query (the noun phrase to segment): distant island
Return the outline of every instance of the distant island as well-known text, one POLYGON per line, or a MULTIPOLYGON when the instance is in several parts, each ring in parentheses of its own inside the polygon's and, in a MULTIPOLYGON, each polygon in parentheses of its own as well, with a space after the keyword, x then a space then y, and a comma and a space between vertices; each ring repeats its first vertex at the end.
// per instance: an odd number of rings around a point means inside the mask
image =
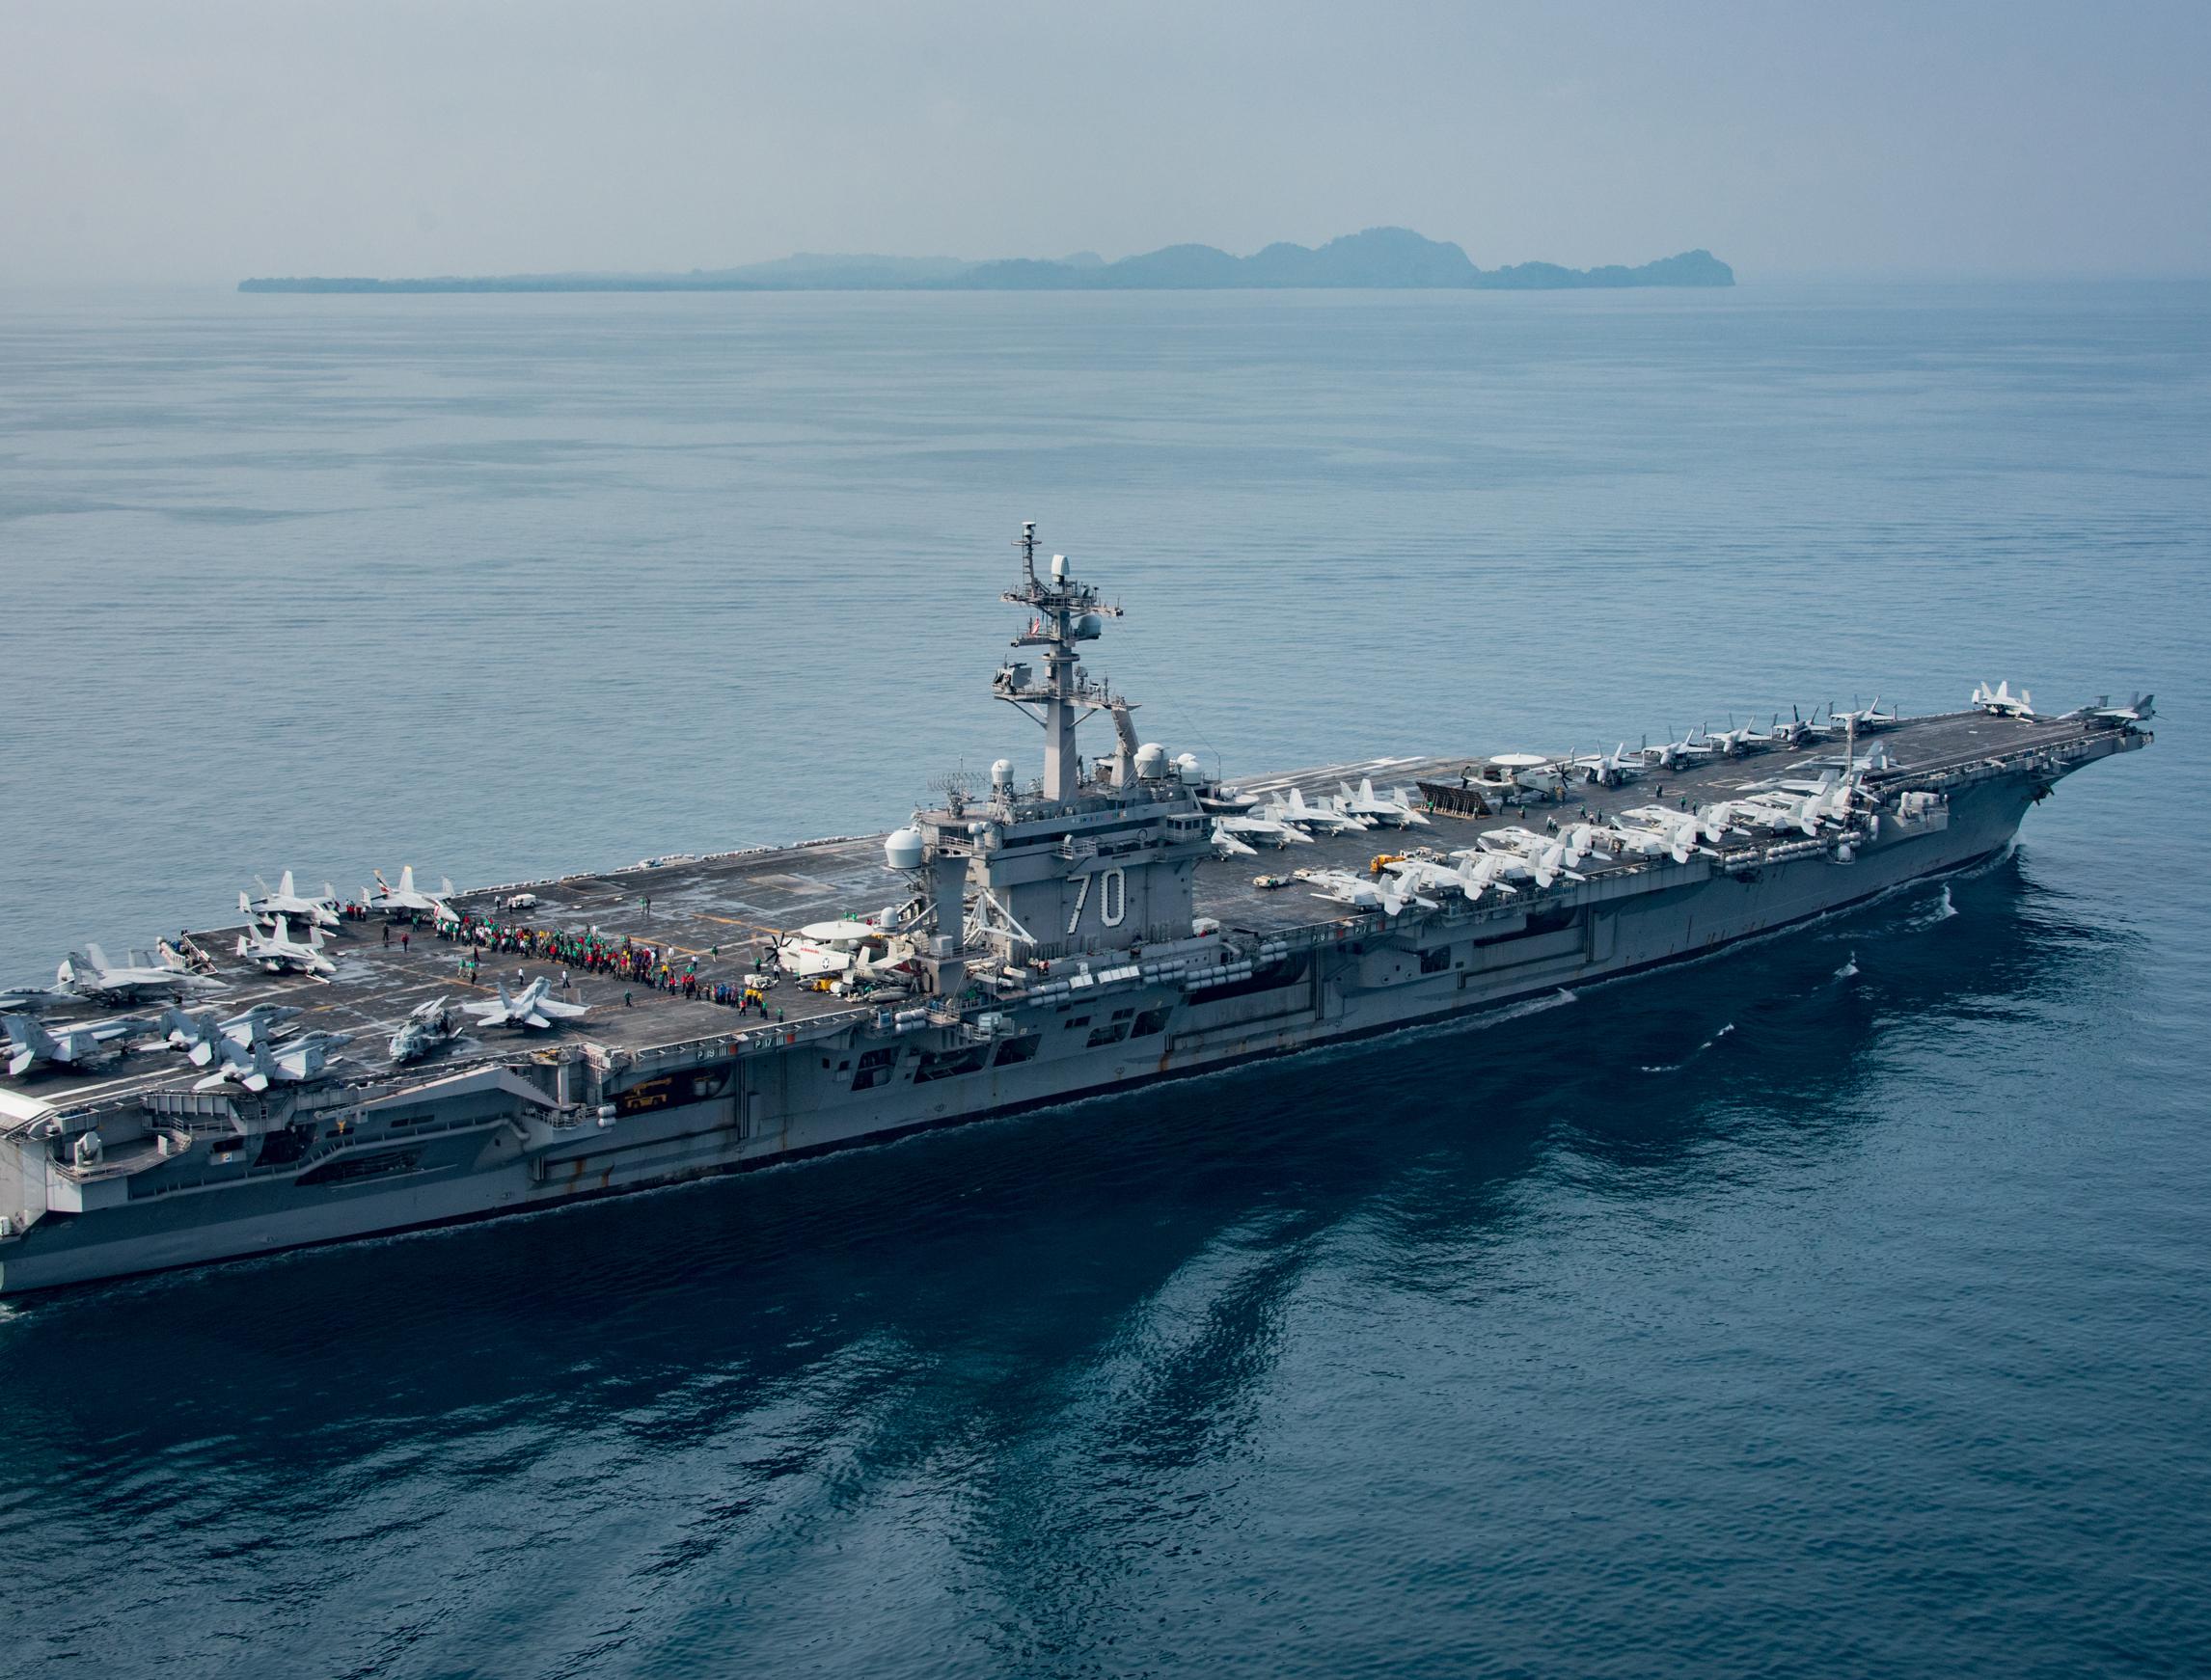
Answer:
POLYGON ((804 255, 734 268, 673 274, 574 273, 410 279, 322 277, 247 279, 239 284, 240 292, 300 293, 609 292, 882 290, 1160 290, 1308 288, 1359 289, 1434 288, 1509 290, 1733 285, 1732 267, 1702 248, 1632 267, 1614 265, 1576 270, 1546 262, 1527 262, 1488 270, 1477 267, 1458 244, 1433 241, 1408 230, 1380 227, 1332 240, 1317 249, 1280 242, 1242 257, 1201 244, 1177 245, 1109 262, 1090 252, 1057 259, 1012 258, 975 262, 957 258, 804 255))

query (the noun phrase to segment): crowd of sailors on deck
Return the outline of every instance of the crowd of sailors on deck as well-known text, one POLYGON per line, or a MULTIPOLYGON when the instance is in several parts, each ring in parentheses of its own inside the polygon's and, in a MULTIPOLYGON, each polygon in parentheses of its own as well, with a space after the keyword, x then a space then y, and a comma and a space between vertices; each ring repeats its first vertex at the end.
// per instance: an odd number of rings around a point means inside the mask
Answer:
MULTIPOLYGON (((625 935, 616 939, 592 928, 582 934, 486 919, 465 911, 457 919, 441 921, 437 935, 467 948, 460 961, 462 976, 475 985, 482 954, 506 955, 562 964, 562 989, 567 989, 569 970, 620 980, 629 988, 645 987, 682 997, 740 1009, 757 1009, 764 1017, 769 1012, 761 993, 737 983, 707 979, 697 972, 697 957, 640 942, 625 935)), ((719 947, 708 956, 719 959, 719 947)))

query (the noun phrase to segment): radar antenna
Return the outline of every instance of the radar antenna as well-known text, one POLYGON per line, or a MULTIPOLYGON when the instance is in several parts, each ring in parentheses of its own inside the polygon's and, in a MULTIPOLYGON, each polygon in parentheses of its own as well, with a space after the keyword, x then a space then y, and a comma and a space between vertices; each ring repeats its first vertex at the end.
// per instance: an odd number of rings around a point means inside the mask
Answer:
POLYGON ((994 678, 994 692, 1036 718, 1046 730, 1045 799, 1063 803, 1078 796, 1083 768, 1076 747, 1076 724, 1114 701, 1105 682, 1091 679, 1078 663, 1078 644, 1101 637, 1106 619, 1123 616, 1120 606, 1104 602, 1095 588, 1075 579, 1065 555, 1052 555, 1048 576, 1037 575, 1034 521, 1024 521, 1019 545, 1023 556, 1020 585, 1001 596, 1007 603, 1030 609, 1030 621, 1011 645, 1041 650, 1045 668, 1041 677, 1027 662, 1008 663, 994 678))
POLYGON ((928 790, 941 797, 947 811, 954 815, 961 814, 973 790, 974 776, 963 767, 932 776, 927 784, 928 790))

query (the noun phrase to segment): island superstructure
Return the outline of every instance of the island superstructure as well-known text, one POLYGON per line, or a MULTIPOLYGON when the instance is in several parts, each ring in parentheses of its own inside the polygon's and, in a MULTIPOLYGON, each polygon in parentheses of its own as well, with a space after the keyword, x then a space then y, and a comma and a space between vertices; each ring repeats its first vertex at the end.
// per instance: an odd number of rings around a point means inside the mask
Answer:
POLYGON ((2025 812, 2074 769, 2149 744, 2148 701, 2042 716, 2005 691, 1977 690, 1973 710, 1916 719, 1867 710, 1587 756, 1398 756, 1225 783, 1137 734, 1133 704, 1088 672, 1082 653, 1120 612, 1057 555, 1041 564, 1030 526, 1008 602, 1024 618, 991 689, 1043 727, 1042 774, 1024 778, 1009 756, 887 835, 691 857, 462 893, 385 883, 360 907, 281 886, 241 902, 246 921, 116 965, 96 949, 1 1000, 11 1053, 0 1085, 0 1290, 11 1293, 562 1204, 774 1163, 1448 1018, 1693 957, 1972 864, 2008 846, 2025 812), (1078 726, 1103 714, 1112 749, 1083 757, 1078 726))

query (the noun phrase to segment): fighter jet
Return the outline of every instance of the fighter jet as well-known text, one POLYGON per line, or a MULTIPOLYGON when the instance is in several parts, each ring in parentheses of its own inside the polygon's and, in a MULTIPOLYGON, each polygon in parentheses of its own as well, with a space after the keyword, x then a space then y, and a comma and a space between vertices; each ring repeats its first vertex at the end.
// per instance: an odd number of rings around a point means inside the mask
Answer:
POLYGON ((1779 723, 1777 715, 1771 732, 1776 745, 1791 747, 1801 746, 1818 736, 1820 729, 1816 721, 1804 719, 1793 704, 1791 723, 1785 725, 1779 723))
POLYGON ((1565 827, 1560 836, 1568 865, 1576 865, 1595 853, 1611 851, 1612 829, 1583 821, 1565 827))
MULTIPOLYGON (((327 982, 336 974, 336 963, 324 954, 321 928, 312 927, 305 942, 296 938, 287 916, 276 916, 273 928, 265 932, 251 925, 237 937, 236 955, 273 973, 303 972, 327 982)), ((245 894, 240 894, 242 907, 245 903, 245 894)))
POLYGON ((1485 891, 1493 891, 1504 896, 1514 896, 1515 889, 1505 884, 1496 859, 1485 856, 1479 858, 1463 857, 1454 866, 1424 857, 1396 858, 1383 865, 1386 872, 1400 877, 1418 892, 1436 894, 1459 892, 1470 902, 1478 901, 1485 891))
POLYGON ((434 997, 415 1008, 393 1035, 389 1046, 391 1061, 401 1064, 420 1058, 436 1045, 454 1036, 455 1028, 450 1002, 442 997, 434 997))
POLYGON ((264 1043, 241 1044, 226 1035, 215 1040, 216 1070, 194 1084, 194 1091, 211 1091, 230 1083, 258 1094, 275 1083, 308 1083, 327 1075, 333 1059, 331 1052, 350 1041, 350 1035, 315 1032, 287 1043, 279 1049, 264 1043))
POLYGON ((130 951, 128 964, 111 964, 100 945, 88 943, 83 953, 70 952, 57 968, 57 987, 77 995, 116 1003, 128 1003, 158 996, 178 997, 192 990, 209 989, 217 984, 183 970, 154 962, 146 952, 130 951))
POLYGON ((1901 720, 1894 705, 1886 714, 1881 712, 1879 698, 1876 694, 1872 704, 1861 710, 1837 711, 1829 702, 1827 719, 1820 727, 1830 736, 1841 735, 1851 732, 1864 736, 1893 726, 1901 720))
POLYGON ((1224 858, 1237 855, 1256 856, 1256 849, 1229 832, 1220 823, 1215 822, 1211 831, 1211 841, 1217 854, 1224 858))
POLYGON ((1759 731, 1753 723, 1736 728, 1730 718, 1730 729, 1708 736, 1722 756, 1734 757, 1763 750, 1775 744, 1779 718, 1777 713, 1768 731, 1759 731))
POLYGON ((1403 786, 1378 796, 1370 777, 1363 777, 1355 794, 1347 783, 1340 782, 1336 809, 1355 818, 1394 826, 1429 826, 1429 818, 1412 807, 1410 797, 1403 786))
POLYGON ((1292 825, 1259 814, 1224 815, 1215 817, 1214 833, 1217 844, 1224 835, 1237 842, 1281 847, 1293 844, 1312 844, 1312 836, 1292 825))
POLYGON ((1477 901, 1485 891, 1503 897, 1517 896, 1519 889, 1507 879, 1515 873, 1515 860, 1501 854, 1488 854, 1470 850, 1453 854, 1459 865, 1458 881, 1460 890, 1471 903, 1477 901))
POLYGON ((218 1055, 218 1042, 226 1040, 243 1048, 273 1042, 278 1027, 303 1013, 299 1008, 262 1003, 229 1018, 219 1018, 212 1010, 195 1016, 174 1006, 164 1012, 161 1020, 168 1044, 184 1050, 194 1066, 208 1067, 218 1055))
POLYGON ((1776 789, 1710 807, 1705 814, 1727 826, 1776 832, 1793 828, 1809 836, 1817 836, 1822 823, 1842 824, 1847 821, 1857 791, 1857 783, 1830 772, 1816 782, 1784 781, 1776 789))
POLYGON ((2092 704, 2062 715, 2062 719, 2097 719, 2129 726, 2148 721, 2154 717, 2154 696, 2137 691, 2131 703, 2124 705, 2113 705, 2108 695, 2101 696, 2092 704))
POLYGON ((541 975, 517 994, 510 994, 503 981, 498 985, 498 1002, 464 1003, 461 1007, 478 1017, 478 1024, 485 1027, 511 1025, 529 1029, 546 1029, 560 1021, 583 1017, 589 1006, 582 1003, 562 1001, 552 996, 551 981, 541 975))
POLYGON ((1777 833, 1793 829, 1816 837, 1822 806, 1821 796, 1771 792, 1749 797, 1709 807, 1715 819, 1729 826, 1755 832, 1777 833))
POLYGON ((50 1009, 67 1007, 83 1001, 76 993, 35 986, 0 989, 0 1014, 37 1015, 50 1009))
POLYGON ((1348 833, 1360 831, 1372 826, 1366 821, 1326 805, 1308 804, 1299 788, 1291 787, 1286 795, 1262 807, 1257 814, 1275 822, 1310 830, 1316 828, 1332 833, 1348 833))
POLYGON ((1894 768, 1893 761, 1889 758, 1884 745, 1876 743, 1870 750, 1856 755, 1844 768, 1851 772, 1885 772, 1894 768))
POLYGON ((2009 691, 2007 680, 2003 680, 1993 689, 1983 681, 1977 686, 1971 697, 1971 705, 1987 715, 2025 718, 2033 718, 2031 695, 2024 688, 2016 696, 2009 691))
POLYGON ((1654 804, 1625 810, 1614 816, 1614 824, 1624 831, 1637 828, 1669 836, 1682 836, 1692 847, 1699 839, 1716 843, 1725 835, 1728 825, 1716 806, 1690 812, 1654 804))
POLYGON ((1645 763, 1670 772, 1711 756, 1716 748, 1701 728, 1680 739, 1653 747, 1646 743, 1640 750, 1645 763))
POLYGON ((1568 865, 1565 843, 1517 826, 1487 831, 1479 837, 1476 854, 1486 853, 1499 860, 1498 867, 1509 879, 1532 879, 1539 891, 1548 889, 1559 877, 1577 881, 1587 879, 1568 865))
POLYGON ((1685 818, 1685 826, 1662 829, 1654 826, 1622 825, 1613 829, 1613 840, 1619 851, 1646 857, 1667 856, 1677 863, 1687 863, 1695 849, 1695 822, 1684 813, 1676 813, 1685 818))
POLYGON ((1438 908, 1436 902, 1421 896, 1413 882, 1400 875, 1386 874, 1378 880, 1363 878, 1344 870, 1322 870, 1302 874, 1307 885, 1315 889, 1313 896, 1368 910, 1378 910, 1393 918, 1414 904, 1431 910, 1438 908))
POLYGON ((431 895, 417 888, 412 865, 402 866, 399 884, 396 889, 386 881, 380 871, 373 871, 374 890, 363 889, 362 900, 368 908, 383 910, 388 917, 428 915, 436 919, 452 919, 453 915, 447 901, 453 895, 454 889, 450 878, 442 880, 439 892, 431 895))
POLYGON ((10 1052, 7 1070, 11 1077, 19 1077, 41 1063, 76 1067, 125 1051, 127 1038, 150 1031, 153 1023, 143 1018, 125 1017, 104 1021, 58 1026, 50 1030, 23 1014, 8 1014, 4 1018, 10 1052))
POLYGON ((1640 755, 1629 755, 1623 741, 1611 753, 1597 753, 1571 760, 1571 768, 1589 783, 1608 787, 1617 786, 1639 777, 1644 773, 1645 766, 1640 755))
POLYGON ((254 883, 261 891, 258 900, 240 892, 240 908, 243 912, 268 923, 285 916, 332 930, 341 926, 338 893, 327 881, 321 898, 305 897, 295 892, 293 872, 287 870, 274 891, 258 876, 254 883))

